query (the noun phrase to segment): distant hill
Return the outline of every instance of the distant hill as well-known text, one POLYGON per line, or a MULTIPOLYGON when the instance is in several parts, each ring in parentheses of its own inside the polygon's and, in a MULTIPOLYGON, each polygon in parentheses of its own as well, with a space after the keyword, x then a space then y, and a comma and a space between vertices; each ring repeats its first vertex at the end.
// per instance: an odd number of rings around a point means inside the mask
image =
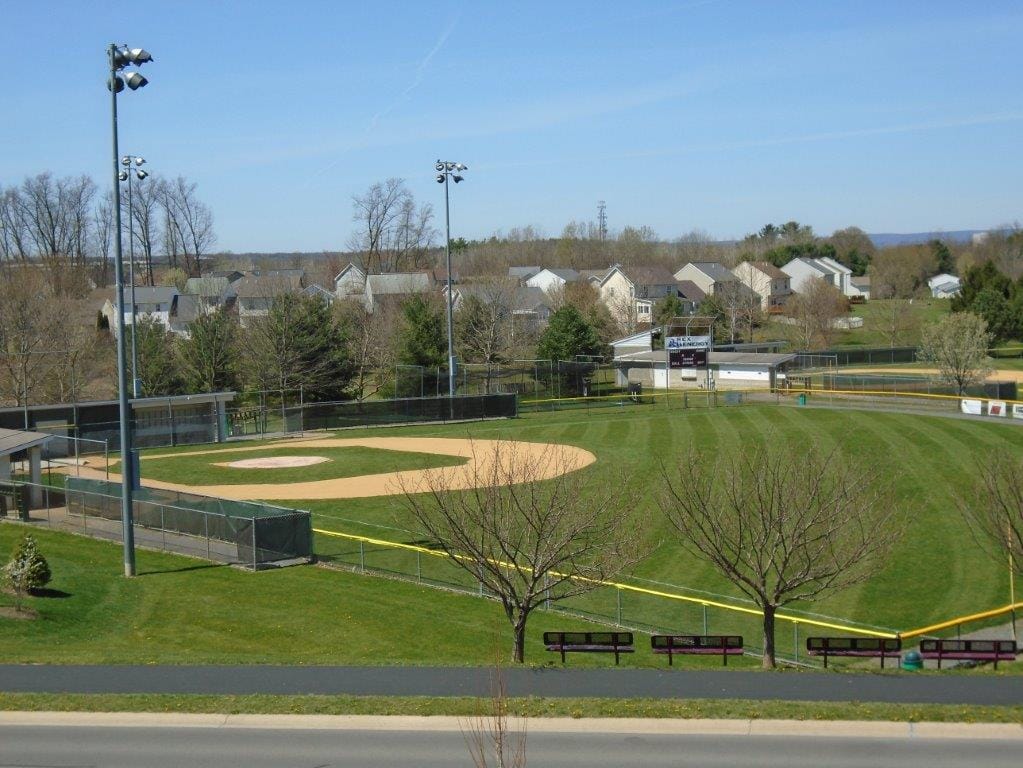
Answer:
POLYGON ((917 233, 889 233, 867 234, 876 247, 881 248, 900 245, 921 244, 934 239, 957 243, 969 243, 973 235, 987 230, 961 230, 957 231, 941 231, 917 233))

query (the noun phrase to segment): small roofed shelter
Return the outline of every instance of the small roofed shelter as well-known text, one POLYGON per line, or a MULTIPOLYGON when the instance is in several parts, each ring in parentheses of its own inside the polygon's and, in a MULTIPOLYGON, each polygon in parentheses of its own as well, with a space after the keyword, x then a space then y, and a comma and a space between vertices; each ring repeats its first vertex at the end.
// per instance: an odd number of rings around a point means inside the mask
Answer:
POLYGON ((614 357, 618 385, 623 387, 629 384, 642 384, 645 389, 651 387, 657 390, 669 389, 774 389, 797 358, 796 354, 786 353, 731 352, 713 350, 708 353, 707 368, 667 369, 666 352, 662 350, 629 352, 624 351, 614 357))
POLYGON ((42 447, 55 437, 46 433, 5 429, 0 428, 0 482, 9 482, 11 478, 11 457, 27 451, 29 470, 29 481, 34 484, 31 492, 33 504, 41 504, 41 471, 42 447))

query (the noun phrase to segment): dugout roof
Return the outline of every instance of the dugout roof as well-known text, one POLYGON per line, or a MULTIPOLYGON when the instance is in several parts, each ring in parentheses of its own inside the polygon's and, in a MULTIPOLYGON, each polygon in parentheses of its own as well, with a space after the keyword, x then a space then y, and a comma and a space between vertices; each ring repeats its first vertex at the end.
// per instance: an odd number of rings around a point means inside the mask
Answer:
POLYGON ((7 456, 33 447, 40 446, 53 439, 53 435, 44 433, 0 428, 0 456, 7 456))

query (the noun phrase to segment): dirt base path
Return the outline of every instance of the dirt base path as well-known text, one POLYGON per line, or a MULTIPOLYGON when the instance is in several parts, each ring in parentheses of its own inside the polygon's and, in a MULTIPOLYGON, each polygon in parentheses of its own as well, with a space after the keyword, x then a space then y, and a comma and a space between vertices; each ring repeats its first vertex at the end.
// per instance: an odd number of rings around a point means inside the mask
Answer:
MULTIPOLYGON (((369 497, 401 494, 401 487, 418 488, 429 473, 443 477, 451 489, 468 489, 474 466, 482 476, 492 464, 495 450, 499 444, 502 448, 502 460, 507 462, 512 453, 536 459, 548 454, 553 444, 505 441, 418 437, 368 437, 364 438, 319 438, 298 441, 290 440, 278 445, 201 450, 186 455, 211 454, 245 451, 266 451, 277 447, 332 448, 357 446, 389 450, 462 457, 468 460, 466 464, 425 470, 412 470, 315 481, 278 484, 228 485, 186 485, 143 479, 142 486, 180 491, 237 500, 322 500, 369 497)), ((543 467, 541 479, 553 478, 567 469, 573 471, 594 463, 597 457, 582 448, 558 444, 558 448, 565 458, 564 462, 551 462, 543 467)), ((81 467, 81 475, 101 479, 106 476, 102 470, 81 467)), ((183 456, 182 452, 145 456, 147 460, 183 456)), ((120 482, 120 475, 110 474, 109 481, 120 482)))

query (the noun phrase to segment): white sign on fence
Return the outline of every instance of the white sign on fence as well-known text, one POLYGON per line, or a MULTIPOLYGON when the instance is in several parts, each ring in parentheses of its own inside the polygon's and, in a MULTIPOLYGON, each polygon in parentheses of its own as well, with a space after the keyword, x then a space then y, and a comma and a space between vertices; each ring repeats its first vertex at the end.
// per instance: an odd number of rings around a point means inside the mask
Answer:
POLYGON ((711 345, 711 338, 708 334, 698 336, 672 336, 666 338, 666 349, 670 350, 691 349, 709 349, 711 345))
POLYGON ((1012 407, 1012 417, 1016 419, 1023 419, 1023 404, 1014 404, 1012 407))
POLYGON ((1004 401, 992 400, 988 402, 988 415, 992 416, 1003 417, 1006 413, 1006 404, 1004 401))
POLYGON ((961 410, 963 414, 982 415, 983 411, 983 404, 981 400, 971 399, 963 399, 961 402, 961 410))

